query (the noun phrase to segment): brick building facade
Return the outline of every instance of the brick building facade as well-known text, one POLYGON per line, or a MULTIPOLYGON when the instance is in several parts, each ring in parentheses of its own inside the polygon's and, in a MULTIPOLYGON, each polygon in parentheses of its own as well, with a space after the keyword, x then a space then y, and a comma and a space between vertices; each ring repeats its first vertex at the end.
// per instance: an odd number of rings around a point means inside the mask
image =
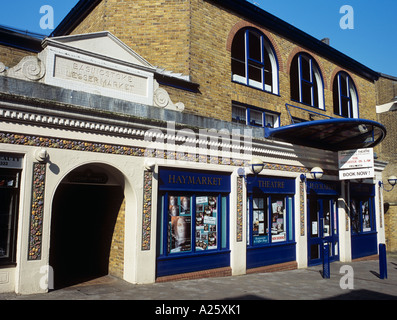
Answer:
MULTIPOLYGON (((396 127, 397 87, 397 78, 382 74, 376 84, 377 88, 377 102, 378 120, 388 128, 388 135, 384 141, 380 146, 379 153, 379 157, 383 160, 389 162, 384 173, 384 182, 387 186, 387 178, 390 176, 395 175, 397 168, 396 157, 397 149, 395 127, 396 127)), ((396 190, 393 190, 389 192, 384 192, 385 209, 386 239, 386 243, 388 251, 397 252, 397 211, 396 207, 397 203, 396 190)), ((387 189, 391 189, 389 185, 387 189)))
POLYGON ((376 112, 378 73, 250 3, 242 0, 108 1, 91 0, 79 2, 37 52, 33 52, 16 64, 5 55, 0 59, 8 68, 0 69, 0 122, 1 192, 17 194, 21 201, 9 200, 13 222, 7 229, 11 242, 1 238, 0 265, 0 292, 8 290, 24 293, 47 291, 42 280, 49 284, 54 274, 56 287, 109 273, 132 283, 143 283, 220 275, 237 275, 258 271, 302 268, 320 263, 326 248, 332 261, 345 261, 377 255, 379 243, 385 243, 385 222, 382 191, 379 185, 386 165, 384 157, 374 161, 374 176, 347 181, 339 179, 337 151, 343 146, 348 149, 374 147, 377 153, 386 132, 376 112), (279 137, 285 128, 292 133, 279 137), (295 135, 303 138, 291 140, 295 135))
MULTIPOLYGON (((233 101, 281 113, 281 125, 291 124, 285 106, 286 102, 294 104, 290 97, 290 69, 292 60, 297 53, 306 52, 312 56, 320 68, 324 84, 324 95, 326 110, 318 112, 334 117, 332 87, 338 72, 345 71, 350 74, 356 86, 360 103, 360 117, 375 120, 376 112, 375 73, 319 41, 290 26, 294 32, 288 33, 284 22, 274 17, 269 18, 267 12, 261 12, 256 16, 256 11, 261 10, 244 1, 227 1, 223 6, 221 1, 152 1, 148 2, 143 0, 134 2, 124 1, 93 1, 93 7, 87 16, 72 23, 66 22, 55 30, 54 35, 77 34, 107 30, 148 60, 151 64, 189 76, 190 80, 200 85, 200 92, 194 93, 168 88, 172 99, 185 103, 187 112, 208 116, 227 121, 231 121, 233 101), (264 34, 273 47, 277 59, 279 71, 279 92, 275 94, 268 94, 246 86, 242 86, 230 80, 232 42, 237 31, 248 27, 255 28, 264 34), (304 44, 297 41, 295 32, 306 38, 304 44), (240 12, 249 11, 246 16, 238 13, 239 6, 245 9, 240 12), (230 10, 231 3, 237 7, 230 10)), ((292 109, 293 116, 309 120, 309 115, 292 109)))

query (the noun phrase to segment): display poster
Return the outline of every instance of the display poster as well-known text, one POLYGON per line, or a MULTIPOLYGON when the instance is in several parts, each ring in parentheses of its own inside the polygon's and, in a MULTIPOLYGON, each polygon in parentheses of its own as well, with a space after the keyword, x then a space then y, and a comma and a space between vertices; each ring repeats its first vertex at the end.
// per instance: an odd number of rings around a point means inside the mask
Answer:
POLYGON ((363 228, 363 232, 368 232, 372 230, 371 226, 369 210, 369 202, 367 201, 363 201, 362 204, 362 218, 363 228))
POLYGON ((253 201, 253 243, 255 245, 264 244, 269 242, 268 233, 267 220, 267 214, 265 214, 265 198, 254 198, 253 201))
POLYGON ((353 232, 357 233, 360 231, 359 214, 356 202, 355 200, 351 200, 351 223, 353 231, 353 232))
POLYGON ((271 226, 272 242, 277 242, 286 241, 285 219, 285 215, 286 211, 285 208, 284 201, 280 200, 274 200, 276 201, 272 201, 271 206, 272 213, 271 220, 272 225, 271 226))
POLYGON ((187 196, 169 196, 168 203, 169 229, 169 238, 170 242, 169 247, 169 253, 186 252, 191 251, 191 198, 187 196))
POLYGON ((217 197, 209 196, 201 196, 196 198, 196 251, 213 250, 217 249, 217 212, 218 208, 217 201, 217 197))

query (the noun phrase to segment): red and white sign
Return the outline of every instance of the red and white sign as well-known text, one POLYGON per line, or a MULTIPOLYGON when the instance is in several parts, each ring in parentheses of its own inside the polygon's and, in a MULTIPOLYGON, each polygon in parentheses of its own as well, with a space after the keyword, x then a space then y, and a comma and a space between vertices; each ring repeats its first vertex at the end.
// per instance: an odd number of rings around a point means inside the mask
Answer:
POLYGON ((341 170, 347 169, 368 168, 374 168, 374 156, 372 148, 367 148, 365 149, 347 150, 338 152, 338 156, 339 168, 341 170))
POLYGON ((374 156, 372 148, 368 148, 364 149, 348 150, 338 152, 339 172, 339 179, 342 180, 361 179, 374 177, 374 156))

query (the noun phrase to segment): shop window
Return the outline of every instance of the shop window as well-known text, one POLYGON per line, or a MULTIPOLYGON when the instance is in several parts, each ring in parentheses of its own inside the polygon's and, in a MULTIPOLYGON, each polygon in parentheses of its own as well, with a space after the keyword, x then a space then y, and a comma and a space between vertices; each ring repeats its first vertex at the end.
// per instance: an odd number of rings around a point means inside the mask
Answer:
POLYGON ((333 95, 334 113, 337 115, 348 118, 359 118, 358 101, 358 95, 353 81, 351 77, 345 72, 339 72, 334 80, 333 87, 333 95))
POLYGON ((230 179, 230 174, 222 173, 193 171, 180 169, 164 168, 159 171, 159 211, 157 263, 156 273, 158 277, 175 274, 192 272, 230 266, 229 233, 229 196, 231 188, 230 179))
POLYGON ((232 54, 232 80, 261 90, 276 94, 278 94, 278 65, 275 53, 268 39, 258 30, 251 28, 245 28, 237 32, 233 40, 231 56, 232 54))
POLYGON ((325 109, 324 102, 324 95, 323 82, 319 67, 312 57, 304 53, 300 53, 296 55, 292 61, 290 74, 291 90, 291 99, 298 102, 317 108, 324 110, 325 109))
POLYGON ((19 171, 6 169, 0 169, 0 265, 14 264, 16 261, 16 236, 19 196, 19 171))
POLYGON ((351 199, 351 228, 353 234, 359 234, 368 232, 375 231, 374 213, 373 202, 372 196, 367 198, 355 198, 351 199))
POLYGON ((279 195, 270 195, 268 196, 252 196, 248 202, 248 223, 249 227, 248 238, 248 245, 253 246, 289 242, 293 241, 292 210, 292 197, 279 195))
POLYGON ((187 195, 169 194, 162 198, 166 202, 167 213, 167 221, 165 224, 167 227, 167 250, 162 254, 191 253, 197 253, 225 249, 227 248, 227 241, 225 229, 226 225, 226 207, 227 197, 219 195, 203 195, 187 195))
POLYGON ((232 109, 232 122, 234 122, 253 126, 268 127, 272 128, 279 127, 279 114, 263 110, 248 106, 243 106, 233 102, 232 109))

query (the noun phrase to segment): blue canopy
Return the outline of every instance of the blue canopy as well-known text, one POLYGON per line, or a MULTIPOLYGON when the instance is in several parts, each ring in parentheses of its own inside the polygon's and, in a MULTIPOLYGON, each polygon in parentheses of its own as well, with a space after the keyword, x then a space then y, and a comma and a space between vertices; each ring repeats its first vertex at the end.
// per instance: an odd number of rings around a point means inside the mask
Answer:
POLYGON ((291 143, 321 149, 336 151, 374 147, 380 143, 386 136, 386 128, 381 124, 375 121, 364 119, 357 119, 333 118, 335 119, 320 120, 298 123, 286 126, 275 128, 265 128, 265 137, 279 139, 291 143))

